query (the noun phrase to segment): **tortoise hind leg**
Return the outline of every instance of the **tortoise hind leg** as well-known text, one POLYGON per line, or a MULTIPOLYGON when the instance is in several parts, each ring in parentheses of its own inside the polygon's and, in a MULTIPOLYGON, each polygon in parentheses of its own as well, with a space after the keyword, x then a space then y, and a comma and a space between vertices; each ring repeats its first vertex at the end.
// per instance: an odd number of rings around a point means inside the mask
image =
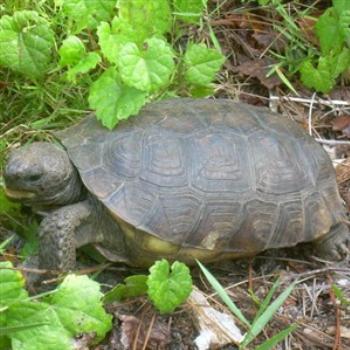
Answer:
POLYGON ((82 242, 79 242, 78 232, 83 230, 86 234, 84 243, 88 243, 91 236, 91 216, 92 210, 88 201, 85 201, 74 204, 65 206, 54 211, 44 218, 40 225, 39 236, 39 266, 44 269, 48 269, 62 271, 69 271, 75 267, 76 257, 76 248, 82 245, 82 242))
POLYGON ((319 240, 315 242, 315 248, 317 255, 318 255, 330 260, 340 260, 346 257, 345 256, 350 254, 350 234, 348 226, 344 223, 338 223, 332 227, 329 233, 325 236, 319 240))

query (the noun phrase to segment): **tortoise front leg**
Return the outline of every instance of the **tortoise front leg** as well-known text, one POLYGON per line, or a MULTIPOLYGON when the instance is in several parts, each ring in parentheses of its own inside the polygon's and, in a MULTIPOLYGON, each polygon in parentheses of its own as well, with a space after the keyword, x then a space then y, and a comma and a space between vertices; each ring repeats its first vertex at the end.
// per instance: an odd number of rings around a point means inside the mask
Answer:
POLYGON ((75 266, 76 260, 76 248, 88 242, 91 237, 90 232, 86 232, 86 242, 79 242, 77 238, 82 230, 91 231, 91 226, 92 219, 91 215, 92 211, 90 204, 86 200, 75 204, 68 205, 54 211, 44 218, 40 225, 39 236, 39 266, 44 269, 49 269, 53 270, 66 271, 72 270, 75 266))
POLYGON ((332 227, 329 233, 325 236, 319 240, 315 242, 315 250, 318 255, 324 258, 331 260, 340 260, 346 257, 350 252, 350 234, 349 229, 345 223, 338 223, 332 227))

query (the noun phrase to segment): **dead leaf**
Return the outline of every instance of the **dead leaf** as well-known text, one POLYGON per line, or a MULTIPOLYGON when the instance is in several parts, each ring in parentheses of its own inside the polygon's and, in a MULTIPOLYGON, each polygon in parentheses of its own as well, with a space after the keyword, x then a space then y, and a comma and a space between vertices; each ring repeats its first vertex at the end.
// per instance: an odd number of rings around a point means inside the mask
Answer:
POLYGON ((347 159, 343 161, 339 164, 336 167, 336 177, 338 185, 339 185, 350 180, 350 160, 348 157, 347 159))
MULTIPOLYGON (((121 334, 120 339, 123 346, 125 350, 131 349, 133 346, 137 336, 137 340, 136 349, 141 350, 145 343, 150 322, 145 322, 134 316, 130 315, 119 315, 118 317, 121 322, 121 334)), ((156 319, 153 324, 148 340, 147 349, 157 349, 166 345, 170 343, 170 334, 166 324, 162 323, 156 319)))
POLYGON ((197 322, 196 323, 198 328, 199 334, 194 342, 199 350, 205 350, 224 346, 228 344, 238 344, 242 341, 243 336, 240 330, 236 325, 232 314, 220 312, 213 308, 208 302, 206 296, 197 288, 195 286, 187 302, 191 308, 194 316, 197 322))
MULTIPOLYGON (((350 329, 343 326, 340 326, 340 335, 342 338, 346 338, 350 339, 350 329)), ((336 328, 333 326, 327 328, 327 333, 333 335, 335 334, 336 328)))
POLYGON ((336 118, 332 121, 332 127, 334 131, 341 131, 345 136, 350 137, 350 116, 348 115, 344 115, 336 118))
POLYGON ((302 17, 296 21, 301 30, 301 31, 306 39, 311 42, 318 47, 319 43, 319 42, 315 34, 315 32, 314 27, 317 20, 316 18, 306 17, 302 17))
POLYGON ((261 46, 264 50, 268 48, 274 49, 274 50, 278 51, 282 51, 285 47, 287 43, 277 32, 273 31, 270 31, 266 32, 256 32, 251 36, 255 39, 259 46, 261 46))
POLYGON ((274 75, 269 77, 266 76, 271 68, 271 64, 273 63, 270 59, 266 58, 259 59, 249 60, 243 63, 236 67, 234 67, 234 71, 249 76, 257 78, 266 88, 271 89, 282 84, 278 77, 274 75))

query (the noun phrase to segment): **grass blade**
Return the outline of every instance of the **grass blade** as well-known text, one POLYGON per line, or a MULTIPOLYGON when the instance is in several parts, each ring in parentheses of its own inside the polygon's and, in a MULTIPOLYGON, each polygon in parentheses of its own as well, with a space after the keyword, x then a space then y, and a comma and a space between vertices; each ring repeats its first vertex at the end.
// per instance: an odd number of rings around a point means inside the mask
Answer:
POLYGON ((280 307, 285 301, 288 297, 294 288, 297 282, 294 282, 277 297, 266 309, 261 315, 252 325, 249 331, 245 337, 241 345, 243 348, 249 344, 263 329, 268 322, 269 322, 280 307))
POLYGON ((217 293, 222 300, 227 306, 234 315, 244 324, 249 327, 251 326, 249 322, 244 316, 240 310, 234 303, 225 290, 216 278, 210 273, 208 269, 197 260, 197 262, 200 268, 205 276, 212 287, 217 293))
POLYGON ((277 278, 273 285, 269 291, 267 295, 261 304, 257 313, 253 321, 253 325, 255 323, 258 318, 259 318, 269 305, 273 295, 279 286, 280 284, 280 278, 277 278))
POLYGON ((274 348, 278 343, 284 339, 297 328, 297 325, 296 324, 292 324, 275 335, 273 337, 268 339, 263 343, 255 348, 255 350, 269 350, 274 349, 274 348))

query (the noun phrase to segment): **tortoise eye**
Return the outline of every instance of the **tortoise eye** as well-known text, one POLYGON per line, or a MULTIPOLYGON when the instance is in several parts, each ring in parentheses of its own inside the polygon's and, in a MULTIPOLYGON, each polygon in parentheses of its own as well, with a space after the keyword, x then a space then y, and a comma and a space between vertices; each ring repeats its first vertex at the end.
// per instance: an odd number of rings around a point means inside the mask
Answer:
POLYGON ((32 174, 34 175, 30 175, 25 179, 31 182, 33 182, 37 181, 41 178, 42 174, 32 174))

